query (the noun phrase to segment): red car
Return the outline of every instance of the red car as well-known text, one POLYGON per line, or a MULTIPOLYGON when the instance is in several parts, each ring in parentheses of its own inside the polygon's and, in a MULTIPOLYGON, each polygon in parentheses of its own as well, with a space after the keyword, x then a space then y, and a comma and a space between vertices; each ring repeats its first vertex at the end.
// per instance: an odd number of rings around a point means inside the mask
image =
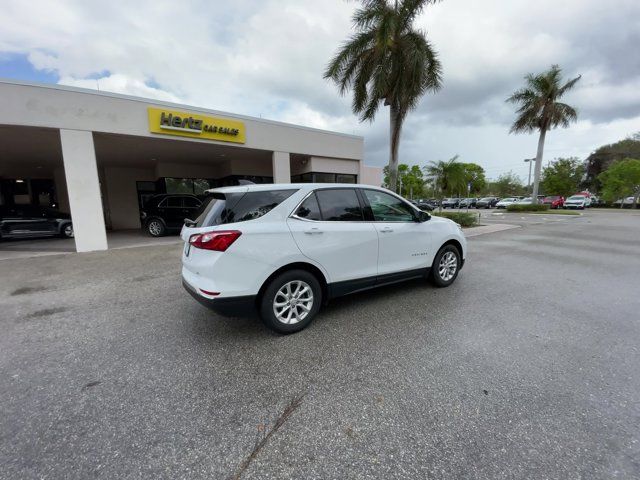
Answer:
POLYGON ((550 208, 553 209, 562 208, 564 204, 564 197, 560 196, 548 196, 546 197, 545 197, 542 203, 548 205, 550 205, 550 208))

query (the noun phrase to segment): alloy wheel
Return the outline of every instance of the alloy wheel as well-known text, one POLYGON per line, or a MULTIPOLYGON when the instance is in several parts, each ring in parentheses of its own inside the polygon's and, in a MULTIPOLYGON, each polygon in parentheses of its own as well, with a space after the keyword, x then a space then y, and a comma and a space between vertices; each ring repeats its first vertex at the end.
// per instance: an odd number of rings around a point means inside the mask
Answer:
POLYGON ((300 322, 305 319, 313 307, 314 297, 313 292, 309 284, 300 280, 294 280, 283 285, 276 293, 273 300, 273 312, 279 322, 286 324, 295 324, 300 322))
POLYGON ((451 280, 454 276, 457 270, 457 266, 458 262, 457 257, 452 251, 446 251, 442 256, 439 263, 438 268, 438 273, 441 279, 445 282, 451 280))
POLYGON ((64 227, 64 235, 68 238, 73 238, 74 236, 73 226, 70 224, 69 224, 64 227))
POLYGON ((148 228, 150 233, 155 236, 159 236, 162 232, 162 228, 161 224, 157 221, 152 221, 151 223, 150 221, 148 228))

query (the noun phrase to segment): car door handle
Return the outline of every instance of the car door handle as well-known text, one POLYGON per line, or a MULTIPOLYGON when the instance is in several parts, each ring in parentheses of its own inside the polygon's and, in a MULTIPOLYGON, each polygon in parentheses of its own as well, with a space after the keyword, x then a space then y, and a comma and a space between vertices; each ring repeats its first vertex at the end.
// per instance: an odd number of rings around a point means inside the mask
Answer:
POLYGON ((383 233, 388 233, 393 232, 393 229, 389 227, 386 227, 380 230, 383 233))
POLYGON ((315 227, 308 230, 307 230, 303 233, 311 235, 314 234, 322 234, 323 232, 317 228, 315 227))

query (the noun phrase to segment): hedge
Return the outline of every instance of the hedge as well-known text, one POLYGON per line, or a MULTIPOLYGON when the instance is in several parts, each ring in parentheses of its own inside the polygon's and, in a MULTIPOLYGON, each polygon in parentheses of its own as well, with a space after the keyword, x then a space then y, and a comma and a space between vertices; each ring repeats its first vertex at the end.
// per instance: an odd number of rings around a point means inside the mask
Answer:
POLYGON ((509 212, 541 212, 549 210, 550 205, 540 204, 512 204, 507 206, 506 210, 509 212))
POLYGON ((478 215, 474 213, 462 212, 437 212, 435 211, 430 214, 434 215, 447 218, 452 220, 464 227, 471 227, 476 225, 478 221, 478 215))

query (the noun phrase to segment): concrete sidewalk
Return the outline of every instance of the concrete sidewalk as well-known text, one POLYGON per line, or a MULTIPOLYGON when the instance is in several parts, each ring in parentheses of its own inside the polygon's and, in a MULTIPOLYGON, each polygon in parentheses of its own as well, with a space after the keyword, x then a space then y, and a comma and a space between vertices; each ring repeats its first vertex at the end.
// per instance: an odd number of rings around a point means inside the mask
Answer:
MULTIPOLYGON (((0 261, 4 260, 36 257, 74 253, 76 252, 74 239, 58 238, 35 238, 33 239, 27 239, 5 240, 0 243, 0 261)), ((107 233, 108 249, 116 249, 175 244, 182 243, 180 237, 175 235, 156 238, 150 236, 145 232, 141 230, 123 230, 107 233)))

